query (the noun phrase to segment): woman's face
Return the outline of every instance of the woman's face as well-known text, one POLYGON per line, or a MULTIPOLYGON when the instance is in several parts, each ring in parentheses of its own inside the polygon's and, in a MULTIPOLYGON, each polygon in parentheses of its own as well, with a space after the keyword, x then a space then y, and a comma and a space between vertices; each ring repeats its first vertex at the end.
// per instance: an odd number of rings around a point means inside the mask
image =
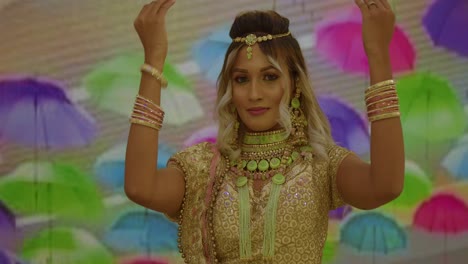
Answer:
POLYGON ((248 131, 253 132, 266 131, 279 128, 278 119, 279 121, 279 108, 281 100, 285 91, 290 91, 290 79, 286 64, 280 62, 280 66, 283 72, 270 63, 258 45, 252 45, 252 51, 253 55, 251 59, 247 59, 247 54, 246 47, 241 48, 238 53, 231 72, 232 92, 232 101, 242 122, 248 131))

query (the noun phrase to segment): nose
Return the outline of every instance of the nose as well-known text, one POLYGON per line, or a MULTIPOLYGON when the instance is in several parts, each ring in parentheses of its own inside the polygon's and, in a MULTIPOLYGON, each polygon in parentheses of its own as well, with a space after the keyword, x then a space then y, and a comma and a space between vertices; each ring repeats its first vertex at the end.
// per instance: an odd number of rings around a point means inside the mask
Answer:
POLYGON ((262 99, 262 88, 260 84, 255 80, 253 80, 249 88, 249 92, 248 97, 250 101, 257 101, 262 99))

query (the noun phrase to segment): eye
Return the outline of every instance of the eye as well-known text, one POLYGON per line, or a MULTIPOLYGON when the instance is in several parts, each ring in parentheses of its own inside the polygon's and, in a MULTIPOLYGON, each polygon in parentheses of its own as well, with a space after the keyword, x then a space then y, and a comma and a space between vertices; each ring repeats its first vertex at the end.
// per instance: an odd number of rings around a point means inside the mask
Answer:
POLYGON ((234 81, 237 83, 243 83, 249 80, 248 79, 246 76, 236 76, 235 78, 234 76, 234 81))
POLYGON ((267 74, 264 76, 264 80, 270 81, 274 81, 274 80, 278 79, 278 75, 274 74, 267 74))

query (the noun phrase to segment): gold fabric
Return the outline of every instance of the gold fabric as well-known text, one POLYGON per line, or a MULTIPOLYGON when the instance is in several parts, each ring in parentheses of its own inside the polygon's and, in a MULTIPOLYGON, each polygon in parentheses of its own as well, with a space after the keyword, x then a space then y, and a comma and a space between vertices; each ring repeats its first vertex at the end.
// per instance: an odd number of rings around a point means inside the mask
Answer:
MULTIPOLYGON (((297 159, 285 172, 286 180, 281 190, 278 206, 276 229, 275 256, 271 261, 263 261, 262 254, 263 232, 265 211, 271 188, 271 182, 266 183, 261 192, 253 190, 253 182, 249 180, 249 187, 251 207, 252 254, 254 258, 249 261, 239 261, 239 226, 238 195, 235 183, 235 175, 229 172, 226 177, 216 200, 213 223, 217 257, 221 263, 302 263, 317 264, 321 263, 322 251, 327 236, 328 222, 328 211, 344 205, 336 186, 336 175, 339 165, 349 151, 336 145, 328 147, 329 160, 319 160, 311 156, 297 159)), ((204 263, 203 252, 199 228, 200 212, 192 212, 204 208, 198 204, 204 199, 206 190, 203 190, 209 175, 209 169, 212 155, 211 144, 203 143, 176 154, 168 163, 172 166, 184 166, 186 171, 186 200, 183 213, 183 219, 181 233, 181 245, 185 256, 185 260, 189 263, 204 263)))

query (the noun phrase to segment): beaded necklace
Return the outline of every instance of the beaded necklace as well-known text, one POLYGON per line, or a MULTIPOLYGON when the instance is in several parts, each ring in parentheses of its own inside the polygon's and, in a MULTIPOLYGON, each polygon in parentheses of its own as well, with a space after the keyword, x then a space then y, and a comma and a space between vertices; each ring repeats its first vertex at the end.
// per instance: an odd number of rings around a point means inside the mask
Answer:
POLYGON ((248 180, 265 180, 271 178, 272 182, 271 192, 269 198, 266 209, 265 217, 264 234, 262 253, 264 258, 271 259, 274 255, 274 248, 276 224, 276 216, 280 191, 285 179, 284 173, 287 166, 299 157, 299 153, 294 151, 292 146, 287 139, 288 136, 286 130, 277 130, 279 131, 256 133, 246 133, 243 140, 241 159, 230 169, 237 175, 236 186, 238 187, 239 201, 239 223, 240 237, 239 242, 241 259, 250 259, 252 255, 250 231, 250 202, 249 195, 248 180))

